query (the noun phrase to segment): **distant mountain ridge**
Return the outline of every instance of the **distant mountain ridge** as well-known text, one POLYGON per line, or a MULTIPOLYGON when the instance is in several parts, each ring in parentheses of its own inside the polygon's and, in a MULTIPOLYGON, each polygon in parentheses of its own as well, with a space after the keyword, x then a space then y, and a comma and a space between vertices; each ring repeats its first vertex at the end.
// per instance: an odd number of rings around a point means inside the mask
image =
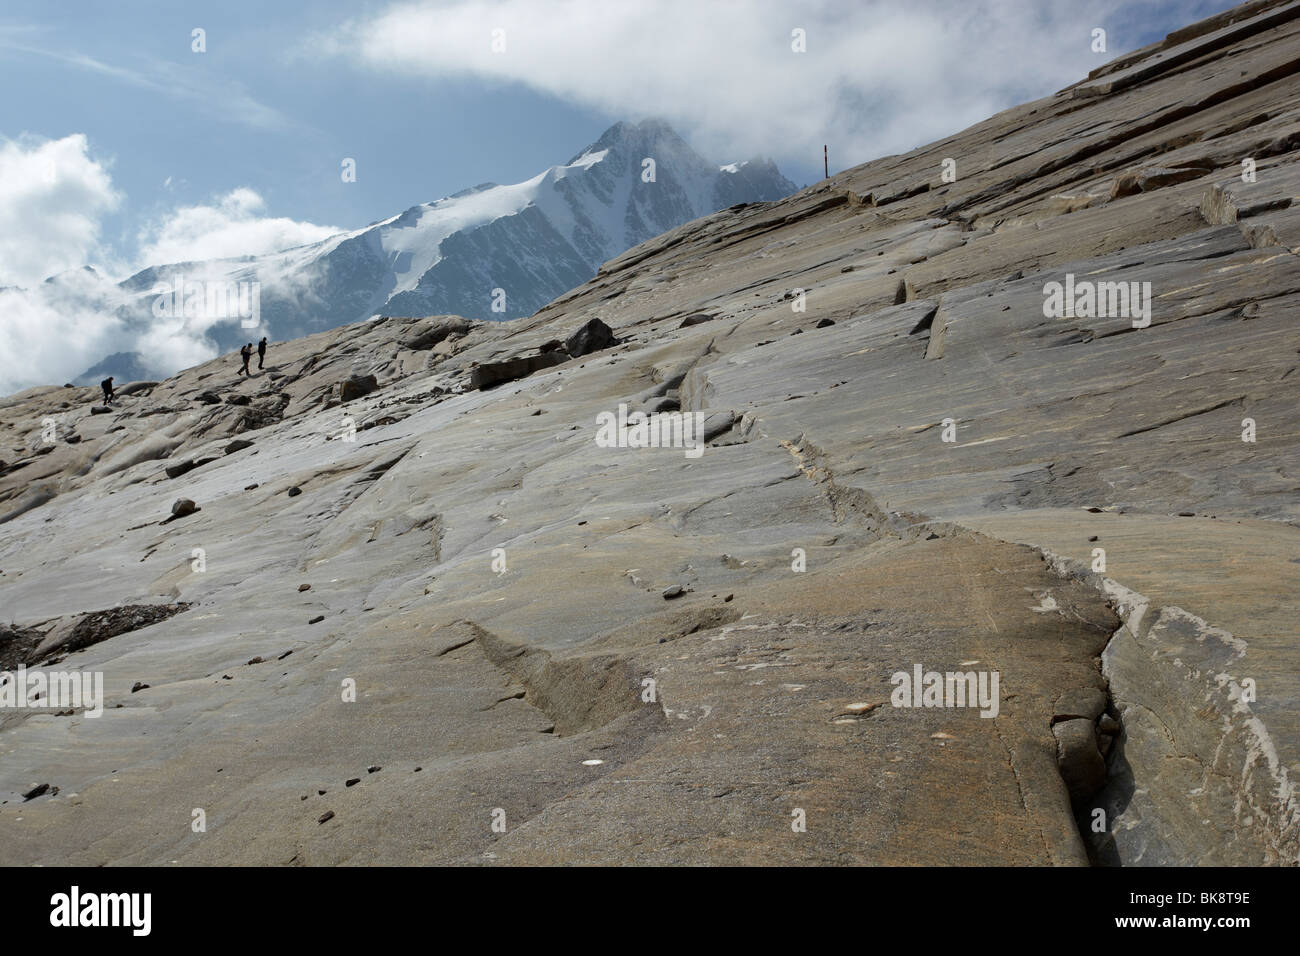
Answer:
POLYGON ((212 323, 205 333, 222 353, 265 334, 276 340, 296 338, 380 314, 411 316, 451 313, 484 320, 524 317, 595 275, 601 264, 636 245, 684 223, 738 203, 777 200, 796 190, 771 161, 761 158, 719 166, 704 160, 664 121, 648 120, 638 123, 618 122, 562 166, 554 166, 524 182, 511 185, 484 183, 432 202, 416 205, 391 218, 311 244, 260 256, 150 266, 119 284, 128 301, 115 314, 140 335, 138 346, 94 365, 94 377, 114 372, 113 358, 121 360, 124 381, 146 360, 157 289, 181 276, 186 280, 223 283, 258 282, 260 287, 260 325, 244 329, 237 318, 212 323))

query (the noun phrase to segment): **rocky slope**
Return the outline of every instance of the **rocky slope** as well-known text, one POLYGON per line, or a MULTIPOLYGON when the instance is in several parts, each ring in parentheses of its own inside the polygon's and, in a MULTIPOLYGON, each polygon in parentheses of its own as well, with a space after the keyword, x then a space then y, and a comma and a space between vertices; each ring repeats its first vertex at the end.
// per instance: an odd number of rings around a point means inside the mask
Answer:
POLYGON ((105 414, 89 389, 40 388, 0 402, 0 561, 6 661, 104 673, 105 712, 0 710, 0 863, 569 863, 1294 864, 1300 854, 1296 793, 1300 678, 1294 635, 1300 580, 1299 332, 1300 4, 1260 0, 1185 29, 1047 98, 1007 111, 945 141, 860 166, 780 201, 729 209, 677 228, 604 264, 597 277, 519 322, 386 318, 276 345, 262 374, 241 381, 231 355, 127 394, 105 414), (892 707, 892 673, 922 670, 997 672, 999 709, 892 707), (598 428, 618 408, 700 413, 706 449, 605 447, 598 428), (1130 314, 1049 316, 1053 283, 1138 282, 1130 314))

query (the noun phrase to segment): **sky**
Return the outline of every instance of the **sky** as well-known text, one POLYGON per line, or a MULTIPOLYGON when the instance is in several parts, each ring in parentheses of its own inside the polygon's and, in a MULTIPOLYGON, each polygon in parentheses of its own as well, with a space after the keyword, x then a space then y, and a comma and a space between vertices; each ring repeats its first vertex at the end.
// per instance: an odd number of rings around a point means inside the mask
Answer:
MULTIPOLYGON (((663 117, 712 162, 768 156, 799 186, 821 179, 822 144, 828 144, 832 172, 942 138, 1009 106, 1054 92, 1107 61, 1232 4, 1223 0, 654 0, 226 0, 6 0, 0 12, 0 287, 31 288, 50 275, 89 264, 118 280, 150 264, 274 251, 364 225, 482 182, 519 182, 576 155, 615 121, 663 117), (1095 28, 1106 29, 1106 52, 1092 50, 1095 28), (355 181, 344 181, 343 163, 355 163, 355 181)), ((0 311, 0 385, 39 321, 11 303, 0 311)))

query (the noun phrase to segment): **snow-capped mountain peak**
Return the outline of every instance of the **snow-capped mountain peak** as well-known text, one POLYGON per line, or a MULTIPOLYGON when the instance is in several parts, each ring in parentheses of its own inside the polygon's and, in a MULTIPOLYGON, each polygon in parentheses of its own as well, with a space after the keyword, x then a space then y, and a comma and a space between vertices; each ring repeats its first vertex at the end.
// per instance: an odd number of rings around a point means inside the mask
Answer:
POLYGON ((618 122, 569 160, 516 184, 484 183, 408 209, 387 219, 310 244, 262 256, 150 267, 122 282, 121 288, 136 304, 118 309, 118 317, 145 336, 156 333, 146 311, 157 286, 175 277, 230 283, 256 281, 260 284, 260 327, 244 328, 238 318, 190 320, 186 333, 205 336, 216 353, 265 334, 281 341, 381 314, 412 316, 449 313, 486 320, 527 316, 566 291, 590 279, 604 262, 667 230, 735 203, 779 199, 797 188, 765 159, 716 165, 699 156, 666 122, 651 119, 638 123, 618 122))

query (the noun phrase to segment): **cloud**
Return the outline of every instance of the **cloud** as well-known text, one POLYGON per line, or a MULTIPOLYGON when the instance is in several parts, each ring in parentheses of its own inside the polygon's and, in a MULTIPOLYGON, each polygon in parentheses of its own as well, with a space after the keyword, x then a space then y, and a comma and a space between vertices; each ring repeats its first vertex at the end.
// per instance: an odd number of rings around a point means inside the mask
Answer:
POLYGON ((36 385, 62 384, 111 353, 122 350, 126 331, 123 322, 114 315, 116 286, 96 271, 79 270, 62 275, 57 283, 42 284, 30 289, 10 287, 0 291, 0 395, 36 385))
MULTIPOLYGON (((900 5, 893 0, 812 0, 795 6, 783 0, 703 3, 691 0, 448 0, 441 2, 403 2, 307 41, 312 50, 351 59, 374 69, 434 77, 468 77, 517 83, 618 117, 664 116, 719 160, 758 152, 808 163, 827 142, 840 168, 939 139, 1002 109, 1074 83, 1120 50, 1136 46, 1120 0, 1078 0, 1069 4, 1044 4, 1039 0, 944 0, 900 5), (1091 30, 1108 27, 1109 54, 1093 53, 1091 30), (806 53, 792 51, 794 30, 805 30, 806 53), (504 52, 493 52, 493 30, 503 30, 504 52)), ((1204 0, 1189 6, 1223 6, 1204 0)))
POLYGON ((0 142, 0 285, 32 285, 53 274, 98 260, 101 218, 119 206, 122 197, 114 188, 107 167, 90 157, 86 136, 77 133, 58 140, 41 141, 30 137, 0 142))
MULTIPOLYGON (((91 157, 86 136, 77 133, 54 141, 26 136, 0 143, 0 395, 36 385, 64 383, 114 352, 139 352, 156 373, 167 374, 213 357, 218 351, 210 335, 215 319, 158 316, 151 307, 153 294, 126 293, 117 281, 147 266, 266 254, 323 239, 342 230, 265 214, 265 200, 253 190, 241 186, 207 203, 177 207, 159 214, 140 231, 137 256, 129 263, 101 240, 103 217, 117 209, 124 197, 114 188, 107 165, 91 157)), ((303 292, 272 280, 270 287, 283 297, 304 296, 303 292)), ((225 281, 229 270, 214 265, 213 276, 225 281)), ((190 279, 209 278, 199 270, 191 270, 190 279)))
POLYGON ((85 54, 48 49, 14 41, 8 38, 8 32, 0 29, 0 47, 26 54, 54 60, 66 65, 164 96, 194 104, 209 114, 230 122, 246 125, 257 129, 282 131, 302 127, 297 121, 252 96, 242 84, 198 68, 164 60, 152 60, 142 67, 133 68, 107 63, 85 54))
POLYGON ((252 189, 241 187, 215 198, 211 204, 186 206, 171 210, 148 224, 140 231, 138 259, 142 265, 158 265, 264 254, 318 241, 343 231, 339 228, 281 218, 269 218, 261 215, 265 207, 264 199, 252 189))

